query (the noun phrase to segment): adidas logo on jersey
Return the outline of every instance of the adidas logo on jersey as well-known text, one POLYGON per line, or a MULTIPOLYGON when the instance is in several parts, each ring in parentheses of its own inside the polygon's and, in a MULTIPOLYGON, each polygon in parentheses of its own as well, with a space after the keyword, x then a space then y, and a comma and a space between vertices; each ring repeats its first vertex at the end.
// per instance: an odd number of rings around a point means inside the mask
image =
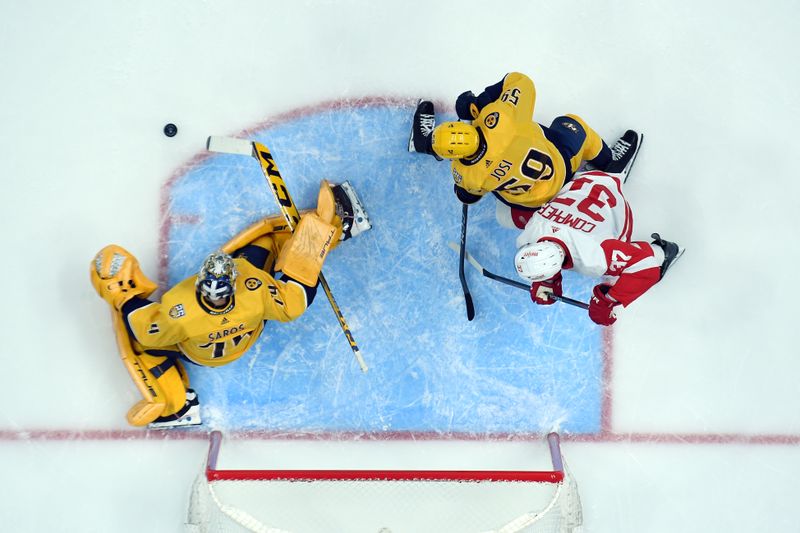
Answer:
POLYGON ((224 316, 221 322, 221 325, 224 325, 228 323, 230 321, 225 317, 224 316))

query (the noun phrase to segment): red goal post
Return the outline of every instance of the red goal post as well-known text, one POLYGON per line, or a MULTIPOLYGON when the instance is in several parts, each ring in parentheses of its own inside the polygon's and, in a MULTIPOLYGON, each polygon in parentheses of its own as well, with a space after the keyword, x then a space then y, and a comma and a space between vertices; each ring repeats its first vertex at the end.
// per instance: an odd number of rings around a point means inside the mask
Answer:
POLYGON ((253 531, 275 533, 303 533, 340 531, 372 533, 430 532, 552 532, 567 533, 579 531, 583 519, 577 487, 562 458, 558 433, 549 433, 546 438, 553 470, 394 470, 218 469, 217 463, 224 436, 215 430, 211 435, 204 470, 194 483, 190 500, 186 530, 196 532, 253 531))

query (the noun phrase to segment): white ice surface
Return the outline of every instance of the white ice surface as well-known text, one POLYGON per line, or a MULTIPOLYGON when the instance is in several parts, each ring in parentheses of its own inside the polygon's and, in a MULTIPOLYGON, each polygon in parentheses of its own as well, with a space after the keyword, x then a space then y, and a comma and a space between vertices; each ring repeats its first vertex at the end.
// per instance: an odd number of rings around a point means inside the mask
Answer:
MULTIPOLYGON (((615 331, 611 426, 616 434, 708 435, 708 443, 566 442, 563 449, 581 486, 588 532, 798 531, 796 478, 800 468, 800 401, 796 392, 800 361, 795 332, 799 292, 794 267, 800 259, 794 203, 800 189, 790 161, 800 152, 794 128, 800 118, 795 23, 800 12, 795 2, 525 2, 395 2, 143 1, 128 3, 87 1, 4 2, 0 7, 0 154, 3 206, 0 213, 4 254, 1 367, 4 373, 1 453, 5 494, 0 500, 0 518, 6 531, 179 531, 191 481, 205 449, 201 441, 92 438, 126 428, 123 415, 137 396, 116 356, 106 309, 87 284, 89 260, 102 245, 116 241, 135 251, 146 272, 158 269, 159 196, 162 184, 203 147, 207 134, 232 134, 281 113, 325 101, 365 96, 430 97, 448 103, 464 89, 479 90, 512 69, 530 74, 537 84, 536 117, 544 124, 562 112, 579 112, 608 140, 631 126, 645 132, 647 141, 635 171, 643 180, 630 194, 638 227, 669 228, 689 250, 669 280, 622 315, 615 331), (165 122, 177 123, 180 134, 169 140, 160 133, 165 122), (748 443, 730 444, 718 435, 756 436, 748 443)), ((523 456, 522 443, 485 445, 517 449, 503 458, 512 469, 523 456)), ((468 461, 479 456, 469 443, 448 443, 468 461)))

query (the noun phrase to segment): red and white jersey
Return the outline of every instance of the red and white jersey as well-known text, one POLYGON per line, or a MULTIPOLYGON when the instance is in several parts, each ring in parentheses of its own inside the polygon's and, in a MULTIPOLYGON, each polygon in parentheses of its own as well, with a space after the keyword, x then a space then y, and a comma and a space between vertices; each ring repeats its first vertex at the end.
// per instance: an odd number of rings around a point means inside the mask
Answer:
POLYGON ((633 226, 632 212, 622 192, 622 186, 619 175, 595 171, 578 173, 571 182, 566 184, 552 200, 540 208, 531 218, 517 240, 517 248, 540 241, 550 241, 560 244, 566 252, 564 267, 593 277, 610 276, 613 286, 608 294, 624 305, 628 305, 655 284, 660 279, 660 267, 664 257, 661 248, 645 242, 630 242, 633 226))

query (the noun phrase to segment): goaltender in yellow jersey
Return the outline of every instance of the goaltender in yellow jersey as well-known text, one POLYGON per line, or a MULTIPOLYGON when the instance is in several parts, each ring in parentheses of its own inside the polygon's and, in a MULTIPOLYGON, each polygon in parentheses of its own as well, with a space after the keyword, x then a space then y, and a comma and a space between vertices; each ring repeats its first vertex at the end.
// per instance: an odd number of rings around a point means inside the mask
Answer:
POLYGON ((235 361, 254 345, 269 321, 289 322, 302 315, 315 298, 320 270, 328 253, 341 242, 371 228, 369 219, 349 182, 334 186, 322 181, 316 210, 305 212, 292 234, 281 216, 259 220, 205 259, 197 275, 186 279, 164 293, 159 302, 148 299, 157 287, 141 271, 135 257, 121 246, 107 245, 95 256, 90 269, 91 282, 100 296, 111 305, 116 336, 122 360, 144 399, 132 407, 127 417, 132 425, 156 428, 200 424, 198 396, 190 387, 183 361, 214 367, 235 361))
MULTIPOLYGON (((233 257, 223 253, 215 253, 206 258, 200 278, 200 291, 195 278, 188 278, 175 286, 162 296, 160 303, 134 300, 123 308, 125 320, 136 341, 146 347, 167 347, 175 345, 180 353, 192 362, 207 366, 220 366, 240 358, 259 337, 267 320, 288 322, 301 316, 312 300, 315 287, 309 287, 291 279, 276 279, 265 270, 252 264, 249 258, 233 257), (216 270, 227 277, 231 292, 230 298, 209 299, 210 287, 204 291, 203 283, 209 285, 215 281, 208 281, 216 270), (223 305, 215 307, 212 301, 220 301, 223 305)), ((273 252, 288 233, 279 232, 257 244, 269 250, 268 257, 274 257, 273 252)))
POLYGON ((420 100, 416 111, 409 146, 410 151, 428 153, 438 158, 450 159, 455 192, 460 201, 467 204, 476 202, 487 193, 492 193, 498 200, 498 219, 503 225, 522 228, 533 213, 556 195, 584 161, 589 161, 595 168, 602 169, 612 161, 612 152, 595 131, 579 116, 571 114, 557 117, 548 128, 533 121, 536 92, 532 80, 522 73, 512 72, 477 96, 470 91, 461 94, 456 101, 456 111, 459 118, 468 122, 445 122, 435 127, 433 103, 420 100))

